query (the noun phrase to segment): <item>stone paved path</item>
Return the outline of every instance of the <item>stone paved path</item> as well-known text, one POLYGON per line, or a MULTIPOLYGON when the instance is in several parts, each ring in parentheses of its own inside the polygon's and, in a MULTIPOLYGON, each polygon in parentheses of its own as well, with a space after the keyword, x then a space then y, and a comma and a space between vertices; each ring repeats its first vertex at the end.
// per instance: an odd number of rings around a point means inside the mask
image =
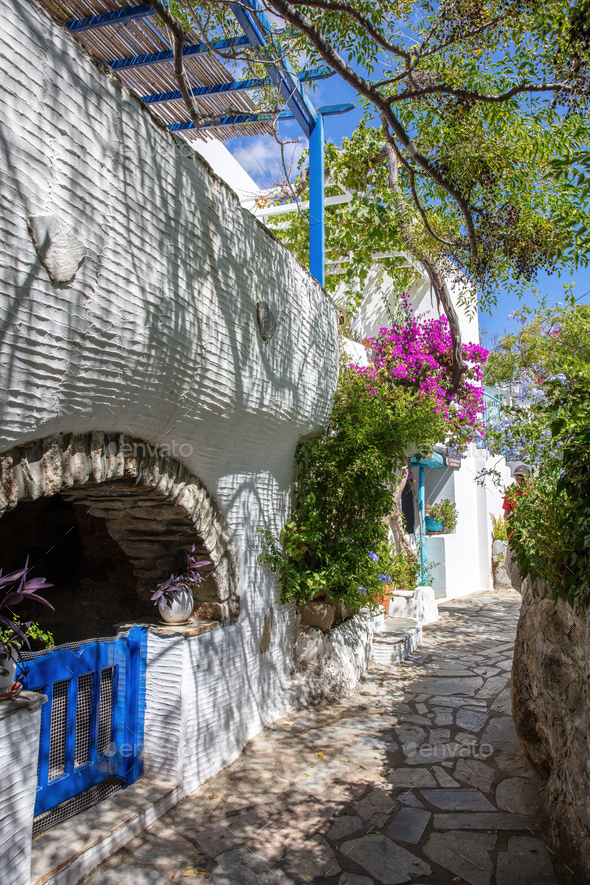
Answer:
POLYGON ((424 645, 404 663, 390 670, 372 667, 356 696, 273 724, 249 743, 238 760, 200 788, 90 875, 91 885, 163 885, 181 878, 213 885, 286 885, 310 881, 332 885, 395 885, 411 881, 417 885, 465 882, 471 885, 552 885, 565 882, 561 865, 545 845, 542 808, 543 786, 523 757, 511 722, 509 682, 512 651, 520 597, 510 590, 442 604, 440 622, 425 630, 424 645))

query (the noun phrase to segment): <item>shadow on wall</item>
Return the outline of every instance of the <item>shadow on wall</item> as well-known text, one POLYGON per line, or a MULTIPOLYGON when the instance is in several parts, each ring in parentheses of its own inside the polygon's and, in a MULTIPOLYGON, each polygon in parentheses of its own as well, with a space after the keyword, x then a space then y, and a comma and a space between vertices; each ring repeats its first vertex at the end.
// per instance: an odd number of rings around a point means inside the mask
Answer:
MULTIPOLYGON (((273 415, 273 425, 295 421, 303 434, 317 424, 309 417, 319 393, 306 384, 310 371, 321 369, 336 338, 333 308, 293 257, 246 211, 187 144, 169 134, 117 80, 92 64, 72 38, 57 27, 47 27, 44 12, 22 0, 11 0, 19 16, 24 16, 39 55, 46 58, 42 83, 36 84, 33 72, 12 98, 15 114, 28 109, 22 131, 14 125, 0 134, 0 161, 7 174, 9 214, 1 225, 8 264, 3 272, 9 297, 7 318, 0 332, 0 345, 6 348, 6 390, 48 389, 49 401, 36 402, 36 422, 60 415, 68 430, 94 423, 96 414, 110 416, 121 428, 140 417, 148 438, 156 438, 162 423, 168 432, 177 416, 194 428, 202 408, 224 434, 232 435, 231 416, 244 412, 273 415), (86 245, 86 257, 71 284, 51 285, 27 235, 27 216, 54 210, 86 245), (277 332, 267 344, 262 340, 257 321, 257 303, 263 300, 277 321, 277 332), (37 351, 40 361, 24 361, 12 337, 15 317, 19 319, 22 338, 37 351), (329 333, 330 342, 311 342, 323 328, 329 333), (57 385, 52 378, 56 362, 64 372, 57 385), (44 358, 53 364, 43 378, 44 358), (72 64, 72 56, 81 56, 83 64, 72 64), (38 85, 34 104, 27 100, 38 85)), ((330 390, 319 392, 323 413, 316 418, 326 419, 330 390)), ((186 435, 180 426, 174 436, 181 444, 186 435)))

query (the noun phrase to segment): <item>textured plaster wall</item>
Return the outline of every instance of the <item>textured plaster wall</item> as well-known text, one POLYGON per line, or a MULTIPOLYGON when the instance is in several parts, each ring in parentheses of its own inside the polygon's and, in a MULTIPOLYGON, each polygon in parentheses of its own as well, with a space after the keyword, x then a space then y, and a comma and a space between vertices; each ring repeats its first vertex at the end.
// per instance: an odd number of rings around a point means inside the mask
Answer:
MULTIPOLYGON (((272 693, 274 677, 272 668, 263 668, 259 678, 260 694, 252 696, 254 704, 250 720, 244 717, 242 703, 227 704, 226 700, 240 680, 241 672, 250 682, 249 663, 241 632, 233 627, 221 628, 196 636, 178 635, 173 638, 150 634, 148 640, 148 667, 145 742, 145 771, 151 777, 179 784, 186 793, 234 759, 252 735, 249 723, 264 714, 266 692, 272 693)), ((323 634, 319 629, 305 628, 289 639, 295 649, 295 671, 283 698, 285 709, 292 709, 337 698, 353 690, 369 665, 372 655, 374 630, 369 616, 360 614, 323 634)))
POLYGON ((205 764, 197 771, 208 774, 228 756, 220 747, 228 728, 235 732, 232 753, 275 711, 292 660, 293 618, 282 608, 276 607, 268 652, 260 653, 264 617, 277 596, 272 578, 257 561, 260 525, 278 532, 287 512, 295 446, 300 437, 318 432, 328 419, 337 375, 337 336, 334 309, 321 288, 248 212, 242 210, 236 197, 186 145, 158 126, 136 97, 100 67, 32 1, 5 0, 0 33, 0 243, 0 418, 0 451, 58 432, 122 432, 163 447, 205 483, 226 519, 239 557, 241 612, 237 625, 217 630, 198 644, 198 659, 190 664, 193 678, 215 683, 215 691, 199 699, 198 714, 207 727, 194 732, 205 764), (75 235, 86 255, 71 284, 53 284, 35 252, 26 217, 43 213, 58 217, 66 256, 75 235), (257 324, 257 302, 264 301, 277 319, 276 333, 266 344, 257 324))
POLYGON ((36 786, 36 766, 33 762, 37 755, 40 727, 41 707, 46 698, 31 692, 24 692, 18 699, 1 702, 0 711, 0 852, 0 882, 10 885, 30 885, 31 834, 36 786))

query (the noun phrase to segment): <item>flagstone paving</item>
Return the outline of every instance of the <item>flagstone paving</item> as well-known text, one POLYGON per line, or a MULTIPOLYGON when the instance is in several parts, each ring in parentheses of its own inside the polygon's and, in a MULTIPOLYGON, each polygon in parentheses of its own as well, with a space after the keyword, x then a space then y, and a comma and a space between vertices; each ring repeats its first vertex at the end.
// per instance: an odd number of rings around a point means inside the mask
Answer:
POLYGON ((544 834, 543 785, 524 757, 515 734, 510 711, 509 677, 520 596, 512 591, 501 591, 441 604, 441 621, 425 629, 424 643, 405 663, 389 669, 373 666, 355 696, 275 722, 250 742, 236 762, 213 778, 93 872, 86 880, 94 885, 162 885, 178 879, 206 880, 213 885, 285 885, 307 882, 330 885, 373 885, 468 883, 472 885, 560 885, 566 881, 563 867, 549 847, 544 834))

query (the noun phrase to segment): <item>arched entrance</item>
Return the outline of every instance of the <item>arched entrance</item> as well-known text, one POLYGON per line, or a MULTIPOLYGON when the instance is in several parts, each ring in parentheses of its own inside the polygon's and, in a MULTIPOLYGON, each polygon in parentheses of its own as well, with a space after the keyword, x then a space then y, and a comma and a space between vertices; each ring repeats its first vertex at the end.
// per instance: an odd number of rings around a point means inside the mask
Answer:
POLYGON ((90 433, 81 435, 59 434, 17 447, 0 455, 0 564, 5 572, 22 568, 28 555, 32 575, 44 575, 54 586, 46 594, 55 607, 55 613, 39 605, 21 614, 53 632, 59 648, 28 658, 19 674, 26 687, 49 698, 42 711, 34 832, 45 829, 138 779, 142 772, 143 728, 147 650, 147 626, 129 624, 154 611, 149 598, 157 584, 184 565, 184 552, 196 546, 199 558, 211 560, 215 570, 197 588, 194 615, 231 624, 239 615, 237 556, 225 521, 203 483, 163 449, 121 434, 90 433), (129 625, 118 633, 117 624, 129 625))
POLYGON ((0 564, 5 571, 22 567, 28 554, 34 574, 44 575, 54 586, 49 595, 56 613, 38 607, 26 613, 54 632, 57 643, 113 634, 116 623, 134 620, 153 611, 149 598, 158 583, 183 565, 185 551, 196 545, 199 557, 214 563, 214 574, 198 586, 195 615, 228 624, 239 614, 237 556, 225 521, 205 487, 183 464, 167 455, 166 449, 126 435, 93 432, 81 435, 57 434, 13 449, 0 456, 0 564))

